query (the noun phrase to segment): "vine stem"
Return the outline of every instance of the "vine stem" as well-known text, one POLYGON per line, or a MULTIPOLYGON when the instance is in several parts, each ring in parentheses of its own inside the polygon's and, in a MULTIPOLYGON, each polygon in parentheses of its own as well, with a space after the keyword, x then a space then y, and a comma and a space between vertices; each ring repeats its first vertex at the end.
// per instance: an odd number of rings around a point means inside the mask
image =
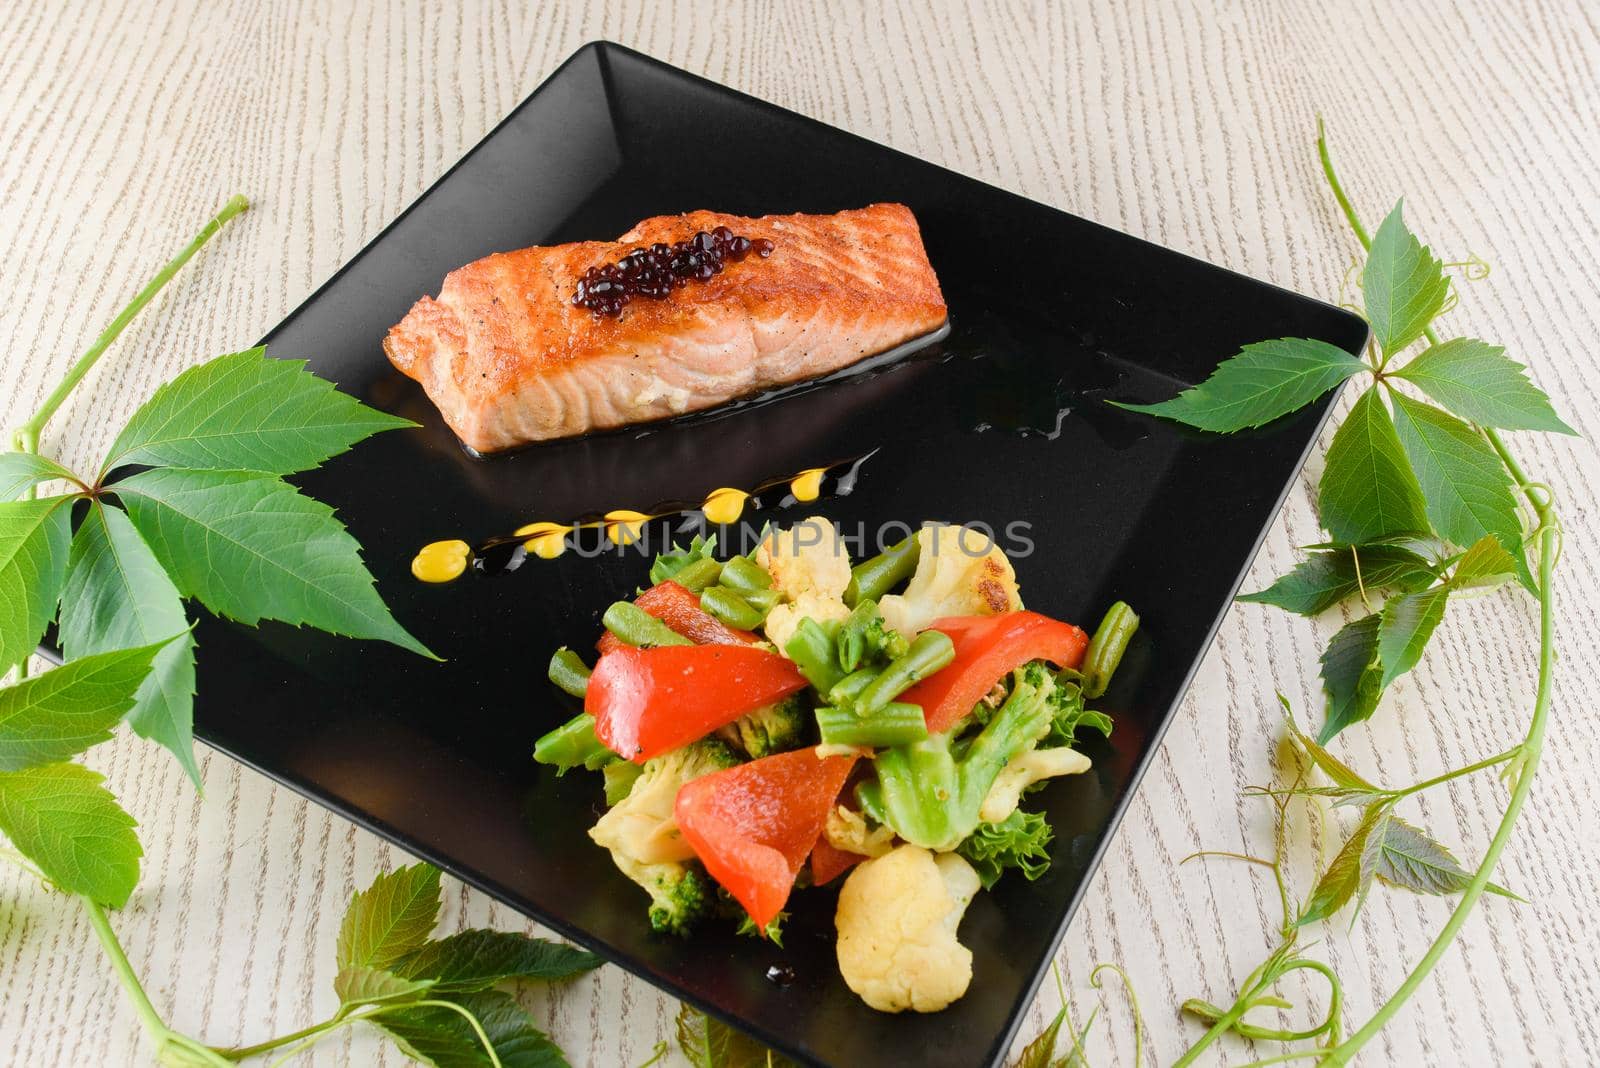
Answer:
POLYGON ((1213 1024, 1177 1061, 1173 1062, 1172 1068, 1185 1068, 1194 1063, 1199 1056, 1219 1038, 1234 1027, 1243 1017, 1249 1004, 1265 985, 1263 981, 1274 958, 1270 958, 1254 970, 1241 986, 1241 993, 1231 1008, 1216 1019, 1213 1024))
POLYGON ((36 452, 39 439, 46 424, 82 379, 127 326, 176 274, 227 222, 247 209, 250 203, 244 196, 235 194, 205 225, 187 246, 165 265, 112 321, 69 369, 67 373, 39 409, 17 432, 19 442, 26 440, 24 451, 36 452))
POLYGON ((268 1052, 286 1045, 315 1037, 332 1030, 345 1023, 351 1014, 342 1008, 339 1012, 326 1021, 306 1027, 294 1032, 246 1047, 214 1048, 219 1055, 229 1060, 236 1061, 242 1060, 268 1052))
POLYGON ((1453 941, 1486 888, 1495 865, 1511 837, 1517 818, 1532 786, 1541 754, 1550 703, 1554 661, 1554 598, 1552 586, 1556 529, 1547 525, 1540 537, 1540 621, 1541 639, 1538 689, 1531 722, 1522 746, 1522 766, 1501 821, 1483 859, 1453 912, 1425 955, 1400 986, 1361 1028, 1325 1056, 1323 1064, 1343 1065, 1386 1024, 1426 978, 1453 941))
MULTIPOLYGON (((1551 502, 1538 494, 1498 433, 1492 428, 1480 428, 1527 498, 1540 521, 1539 555, 1540 651, 1537 691, 1531 720, 1519 754, 1522 764, 1500 823, 1481 862, 1443 928, 1415 968, 1365 1024, 1323 1057, 1322 1064, 1346 1065, 1358 1050, 1381 1030, 1425 980, 1453 942, 1487 886, 1492 872, 1511 836, 1517 819, 1531 789, 1540 758, 1551 699, 1554 662, 1554 595, 1552 583, 1559 526, 1551 522, 1551 502)), ((1369 249, 1371 243, 1333 168, 1322 121, 1318 118, 1318 149, 1325 176, 1353 231, 1364 248, 1369 249)), ((1439 345, 1439 337, 1429 326, 1423 333, 1431 344, 1439 345)))
POLYGON ((176 1047, 195 1058, 195 1062, 223 1066, 231 1063, 211 1049, 171 1029, 162 1019, 147 996, 111 927, 104 906, 84 896, 82 901, 91 925, 112 965, 113 970, 132 1003, 146 1031, 160 1050, 176 1047))
MULTIPOLYGON (((99 335, 73 365, 34 415, 13 433, 12 444, 16 450, 36 454, 44 427, 62 404, 125 328, 178 272, 227 222, 250 207, 243 195, 233 195, 178 255, 168 262, 99 335)), ((156 1042, 159 1057, 167 1050, 182 1050, 193 1063, 225 1066, 232 1063, 202 1043, 170 1029, 150 1001, 116 937, 103 906, 87 897, 80 897, 89 921, 147 1033, 156 1042)), ((27 676, 27 660, 18 667, 19 679, 27 676)))
POLYGON ((1520 745, 1495 756, 1484 759, 1467 766, 1450 771, 1399 790, 1392 791, 1391 796, 1396 801, 1464 776, 1499 765, 1515 758, 1524 750, 1520 745))

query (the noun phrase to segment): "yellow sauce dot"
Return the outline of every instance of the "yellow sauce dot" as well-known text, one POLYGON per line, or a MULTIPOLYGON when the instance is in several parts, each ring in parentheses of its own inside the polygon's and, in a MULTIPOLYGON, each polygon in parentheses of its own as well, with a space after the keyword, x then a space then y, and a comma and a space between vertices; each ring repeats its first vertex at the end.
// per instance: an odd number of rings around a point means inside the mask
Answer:
POLYGON ((821 482, 826 470, 825 468, 814 468, 803 471, 790 482, 790 490, 797 502, 809 502, 817 500, 820 495, 821 482))
POLYGON ((719 526, 738 522, 749 494, 736 488, 724 487, 712 491, 705 500, 702 511, 708 521, 719 526))
POLYGON ((563 554, 566 548, 566 533, 557 531, 535 537, 525 542, 525 547, 536 556, 547 560, 556 558, 563 554))
POLYGON ((613 510, 605 514, 605 529, 607 538, 619 546, 631 545, 638 540, 644 525, 651 517, 643 513, 627 510, 613 510))
POLYGON ((464 572, 471 557, 471 548, 466 542, 459 540, 443 540, 424 546, 414 557, 411 567, 414 577, 421 581, 431 583, 443 583, 455 580, 464 572))
POLYGON ((543 559, 553 559, 561 555, 566 549, 566 535, 571 531, 571 527, 555 523, 542 521, 525 525, 515 531, 515 535, 529 539, 523 543, 526 550, 543 559))

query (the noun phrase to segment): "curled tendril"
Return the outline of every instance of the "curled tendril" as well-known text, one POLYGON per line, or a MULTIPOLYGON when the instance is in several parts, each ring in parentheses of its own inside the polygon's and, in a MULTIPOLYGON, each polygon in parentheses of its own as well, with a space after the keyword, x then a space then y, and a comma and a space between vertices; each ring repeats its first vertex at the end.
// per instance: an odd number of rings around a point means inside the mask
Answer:
POLYGON ((1333 970, 1322 962, 1299 956, 1279 958, 1252 990, 1244 995, 1231 1011, 1199 999, 1191 999, 1183 1003, 1181 1010, 1212 1024, 1218 1023, 1242 1008, 1240 1015, 1225 1026, 1243 1039, 1254 1041, 1296 1042, 1327 1037, 1326 1046, 1336 1045, 1341 1039, 1339 1020, 1342 1003, 1342 985, 1333 970), (1270 992, 1270 988, 1298 969, 1313 971, 1323 976, 1329 984, 1329 1007, 1320 1024, 1301 1030, 1273 1028, 1251 1023, 1242 1014, 1257 1008, 1288 1009, 1293 1007, 1291 1002, 1270 992))
POLYGON ((1090 975, 1090 984, 1097 990, 1102 990, 1101 972, 1110 971, 1118 976, 1126 992, 1133 1014, 1135 1050, 1134 1068, 1141 1068, 1144 1042, 1144 1027, 1142 1013, 1135 988, 1130 978, 1120 966, 1109 962, 1103 962, 1095 966, 1090 975))
POLYGON ((1347 265, 1340 285, 1338 306, 1361 315, 1363 309, 1360 303, 1348 298, 1346 294, 1353 290, 1363 290, 1363 263, 1361 259, 1352 257, 1347 265))
POLYGON ((1445 300, 1444 300, 1439 309, 1435 314, 1436 317, 1441 317, 1453 311, 1459 304, 1459 294, 1455 287, 1451 286, 1445 300))
POLYGON ((1462 272, 1461 276, 1465 281, 1476 282, 1486 279, 1491 274, 1491 265, 1476 254, 1469 252, 1466 260, 1448 262, 1441 265, 1446 269, 1457 269, 1462 272))
POLYGON ((1557 495, 1549 484, 1542 482, 1526 482, 1522 484, 1523 492, 1537 494, 1540 498, 1542 507, 1548 510, 1554 509, 1556 505, 1557 495))

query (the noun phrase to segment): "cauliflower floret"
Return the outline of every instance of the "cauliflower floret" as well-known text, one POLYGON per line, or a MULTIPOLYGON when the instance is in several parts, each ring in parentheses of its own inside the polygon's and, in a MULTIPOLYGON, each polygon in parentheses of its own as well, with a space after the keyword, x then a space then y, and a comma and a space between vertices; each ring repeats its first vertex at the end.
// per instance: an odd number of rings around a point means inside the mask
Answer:
POLYGON ((841 891, 836 915, 838 960, 844 981, 872 1008, 887 1012, 935 1012, 946 1007, 965 994, 972 978, 972 953, 957 940, 957 929, 966 908, 981 885, 975 870, 956 854, 935 855, 919 847, 904 844, 880 858, 863 862, 849 875, 841 891))
POLYGON ((679 788, 690 780, 738 763, 731 751, 720 741, 704 740, 649 760, 625 797, 598 820, 588 833, 595 842, 610 851, 626 873, 627 869, 621 862, 625 856, 636 864, 648 865, 684 861, 695 855, 681 835, 674 818, 674 804, 679 788))
POLYGON ((1092 766, 1089 758, 1067 747, 1055 747, 1043 749, 1031 749, 1018 754, 1006 764, 985 796, 979 812, 980 820, 987 823, 999 823, 1008 818, 1017 807, 1026 788, 1039 781, 1054 777, 1085 772, 1092 766))
POLYGON ((919 554, 917 567, 903 595, 885 595, 877 604, 886 625, 911 637, 942 617, 998 614, 1021 607, 1014 569, 1002 549, 982 532, 954 525, 929 525, 918 531, 919 554))
POLYGON ((842 597, 851 579, 849 558, 842 541, 832 523, 822 517, 809 517, 784 530, 771 531, 757 549, 756 560, 772 577, 775 588, 785 595, 787 602, 774 606, 763 625, 766 637, 782 652, 802 619, 809 617, 818 622, 846 619, 850 613, 842 597))
POLYGON ((721 740, 705 739, 648 760, 629 789, 602 818, 588 831, 594 842, 609 850, 617 869, 648 892, 651 900, 648 916, 654 931, 683 935, 710 910, 715 898, 715 884, 691 861, 694 855, 677 826, 673 814, 678 789, 689 781, 739 763, 733 751, 721 740))
POLYGON ((824 836, 827 842, 836 849, 873 858, 885 855, 891 850, 895 835, 893 829, 885 825, 869 830, 863 814, 841 806, 834 807, 827 815, 824 828, 824 836))

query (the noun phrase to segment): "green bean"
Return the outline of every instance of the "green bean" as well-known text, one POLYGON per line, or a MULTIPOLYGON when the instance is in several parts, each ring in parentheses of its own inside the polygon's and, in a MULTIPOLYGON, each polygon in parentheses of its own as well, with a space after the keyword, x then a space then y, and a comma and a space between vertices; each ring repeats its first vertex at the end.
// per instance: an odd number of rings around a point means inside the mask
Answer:
POLYGON ((823 695, 831 705, 843 707, 852 707, 857 696, 881 674, 877 668, 861 668, 845 676, 823 695))
POLYGON ((577 654, 568 648, 560 647, 552 655, 548 668, 548 677, 558 688, 575 697, 581 697, 585 695, 591 670, 577 654))
POLYGON ((772 589, 750 591, 739 591, 742 598, 762 612, 763 618, 778 604, 783 601, 784 597, 780 590, 772 589))
POLYGON ((1126 602, 1118 601, 1112 605, 1097 628, 1089 644, 1082 668, 1083 679, 1082 692, 1085 697, 1096 698, 1104 694, 1139 625, 1139 618, 1126 602))
POLYGON ((881 553, 855 566, 852 570, 852 577, 843 597, 847 604, 854 605, 863 600, 877 600, 915 572, 920 557, 920 544, 917 536, 913 534, 881 553))
POLYGON ((861 716, 848 709, 825 707, 817 710, 816 716, 823 744, 857 745, 878 748, 909 744, 927 739, 928 735, 923 708, 913 704, 891 702, 869 715, 861 716))
POLYGON ((701 609, 729 626, 751 631, 762 624, 766 614, 748 602, 737 592, 724 586, 710 586, 700 594, 701 609))
POLYGON ((928 630, 918 635, 904 656, 893 661, 867 686, 855 697, 854 706, 861 715, 869 715, 889 704, 893 699, 918 682, 950 664, 954 658, 954 644, 948 636, 938 630, 928 630))
POLYGON ((678 634, 665 624, 631 602, 620 601, 612 604, 604 613, 602 622, 606 629, 627 645, 644 648, 696 644, 689 639, 678 634))
POLYGON ((534 759, 538 763, 554 765, 562 772, 581 765, 591 770, 602 767, 617 756, 600 742, 595 733, 595 719, 585 711, 538 739, 535 744, 534 759))
POLYGON ((731 559, 723 566, 721 580, 723 584, 740 592, 746 592, 769 589, 773 581, 766 569, 744 557, 739 556, 731 559))
POLYGON ((843 677, 835 655, 835 638, 824 626, 807 616, 801 620, 785 648, 786 653, 810 684, 821 694, 827 694, 843 677))
POLYGON ((703 558, 687 565, 670 577, 670 581, 675 582, 693 592, 698 593, 718 581, 724 566, 712 558, 703 558))

